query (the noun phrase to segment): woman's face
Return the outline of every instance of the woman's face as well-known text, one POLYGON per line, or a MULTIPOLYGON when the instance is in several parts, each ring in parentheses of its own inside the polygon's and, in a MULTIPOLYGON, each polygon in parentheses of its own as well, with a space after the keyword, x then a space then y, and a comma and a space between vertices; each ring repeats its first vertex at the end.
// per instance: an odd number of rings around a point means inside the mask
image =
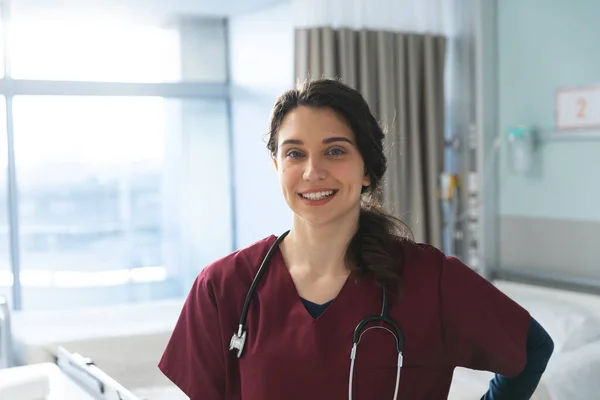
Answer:
POLYGON ((284 198, 295 215, 313 224, 323 224, 337 221, 344 218, 357 218, 360 207, 360 198, 362 186, 369 186, 370 180, 365 173, 364 163, 356 144, 355 135, 344 119, 331 109, 300 106, 287 114, 283 120, 278 132, 277 143, 278 147, 275 162, 284 198))

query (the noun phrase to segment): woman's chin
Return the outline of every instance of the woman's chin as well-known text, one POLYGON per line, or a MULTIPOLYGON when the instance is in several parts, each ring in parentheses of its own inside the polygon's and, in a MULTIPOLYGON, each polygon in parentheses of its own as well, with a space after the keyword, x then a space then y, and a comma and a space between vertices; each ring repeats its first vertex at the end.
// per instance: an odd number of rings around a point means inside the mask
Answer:
POLYGON ((344 225, 344 220, 349 220, 356 221, 359 213, 347 212, 338 209, 333 211, 330 209, 326 212, 319 210, 307 210, 303 209, 301 210, 294 210, 295 218, 294 224, 307 224, 313 227, 327 227, 331 225, 344 225))

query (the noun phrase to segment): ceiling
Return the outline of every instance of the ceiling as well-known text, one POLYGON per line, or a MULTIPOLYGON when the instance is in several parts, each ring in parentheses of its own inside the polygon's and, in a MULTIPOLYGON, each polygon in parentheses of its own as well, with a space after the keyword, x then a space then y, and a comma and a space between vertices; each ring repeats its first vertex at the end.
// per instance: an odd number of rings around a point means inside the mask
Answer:
POLYGON ((105 19, 110 18, 121 19, 133 19, 141 21, 163 21, 182 16, 213 16, 222 17, 247 13, 260 10, 278 4, 288 2, 292 0, 11 0, 11 14, 13 19, 52 19, 71 16, 84 18, 105 19))

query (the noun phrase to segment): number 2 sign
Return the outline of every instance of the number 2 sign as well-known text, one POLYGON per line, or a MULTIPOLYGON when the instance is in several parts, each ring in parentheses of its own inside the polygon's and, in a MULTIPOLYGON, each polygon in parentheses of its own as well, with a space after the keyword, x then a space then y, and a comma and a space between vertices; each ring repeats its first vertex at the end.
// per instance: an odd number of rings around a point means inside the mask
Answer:
POLYGON ((600 128, 600 86, 594 87, 572 89, 567 89, 558 91, 556 97, 556 122, 558 130, 585 129, 591 129, 600 128))

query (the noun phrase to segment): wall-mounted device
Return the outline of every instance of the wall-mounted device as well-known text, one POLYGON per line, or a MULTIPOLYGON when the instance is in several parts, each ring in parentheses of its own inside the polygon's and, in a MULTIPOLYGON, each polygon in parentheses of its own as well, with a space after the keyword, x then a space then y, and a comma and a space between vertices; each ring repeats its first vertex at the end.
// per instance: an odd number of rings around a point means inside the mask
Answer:
POLYGON ((532 168, 533 160, 533 154, 535 146, 535 132, 533 128, 522 126, 519 126, 508 129, 507 134, 507 148, 508 166, 511 172, 520 174, 527 173, 532 168))

